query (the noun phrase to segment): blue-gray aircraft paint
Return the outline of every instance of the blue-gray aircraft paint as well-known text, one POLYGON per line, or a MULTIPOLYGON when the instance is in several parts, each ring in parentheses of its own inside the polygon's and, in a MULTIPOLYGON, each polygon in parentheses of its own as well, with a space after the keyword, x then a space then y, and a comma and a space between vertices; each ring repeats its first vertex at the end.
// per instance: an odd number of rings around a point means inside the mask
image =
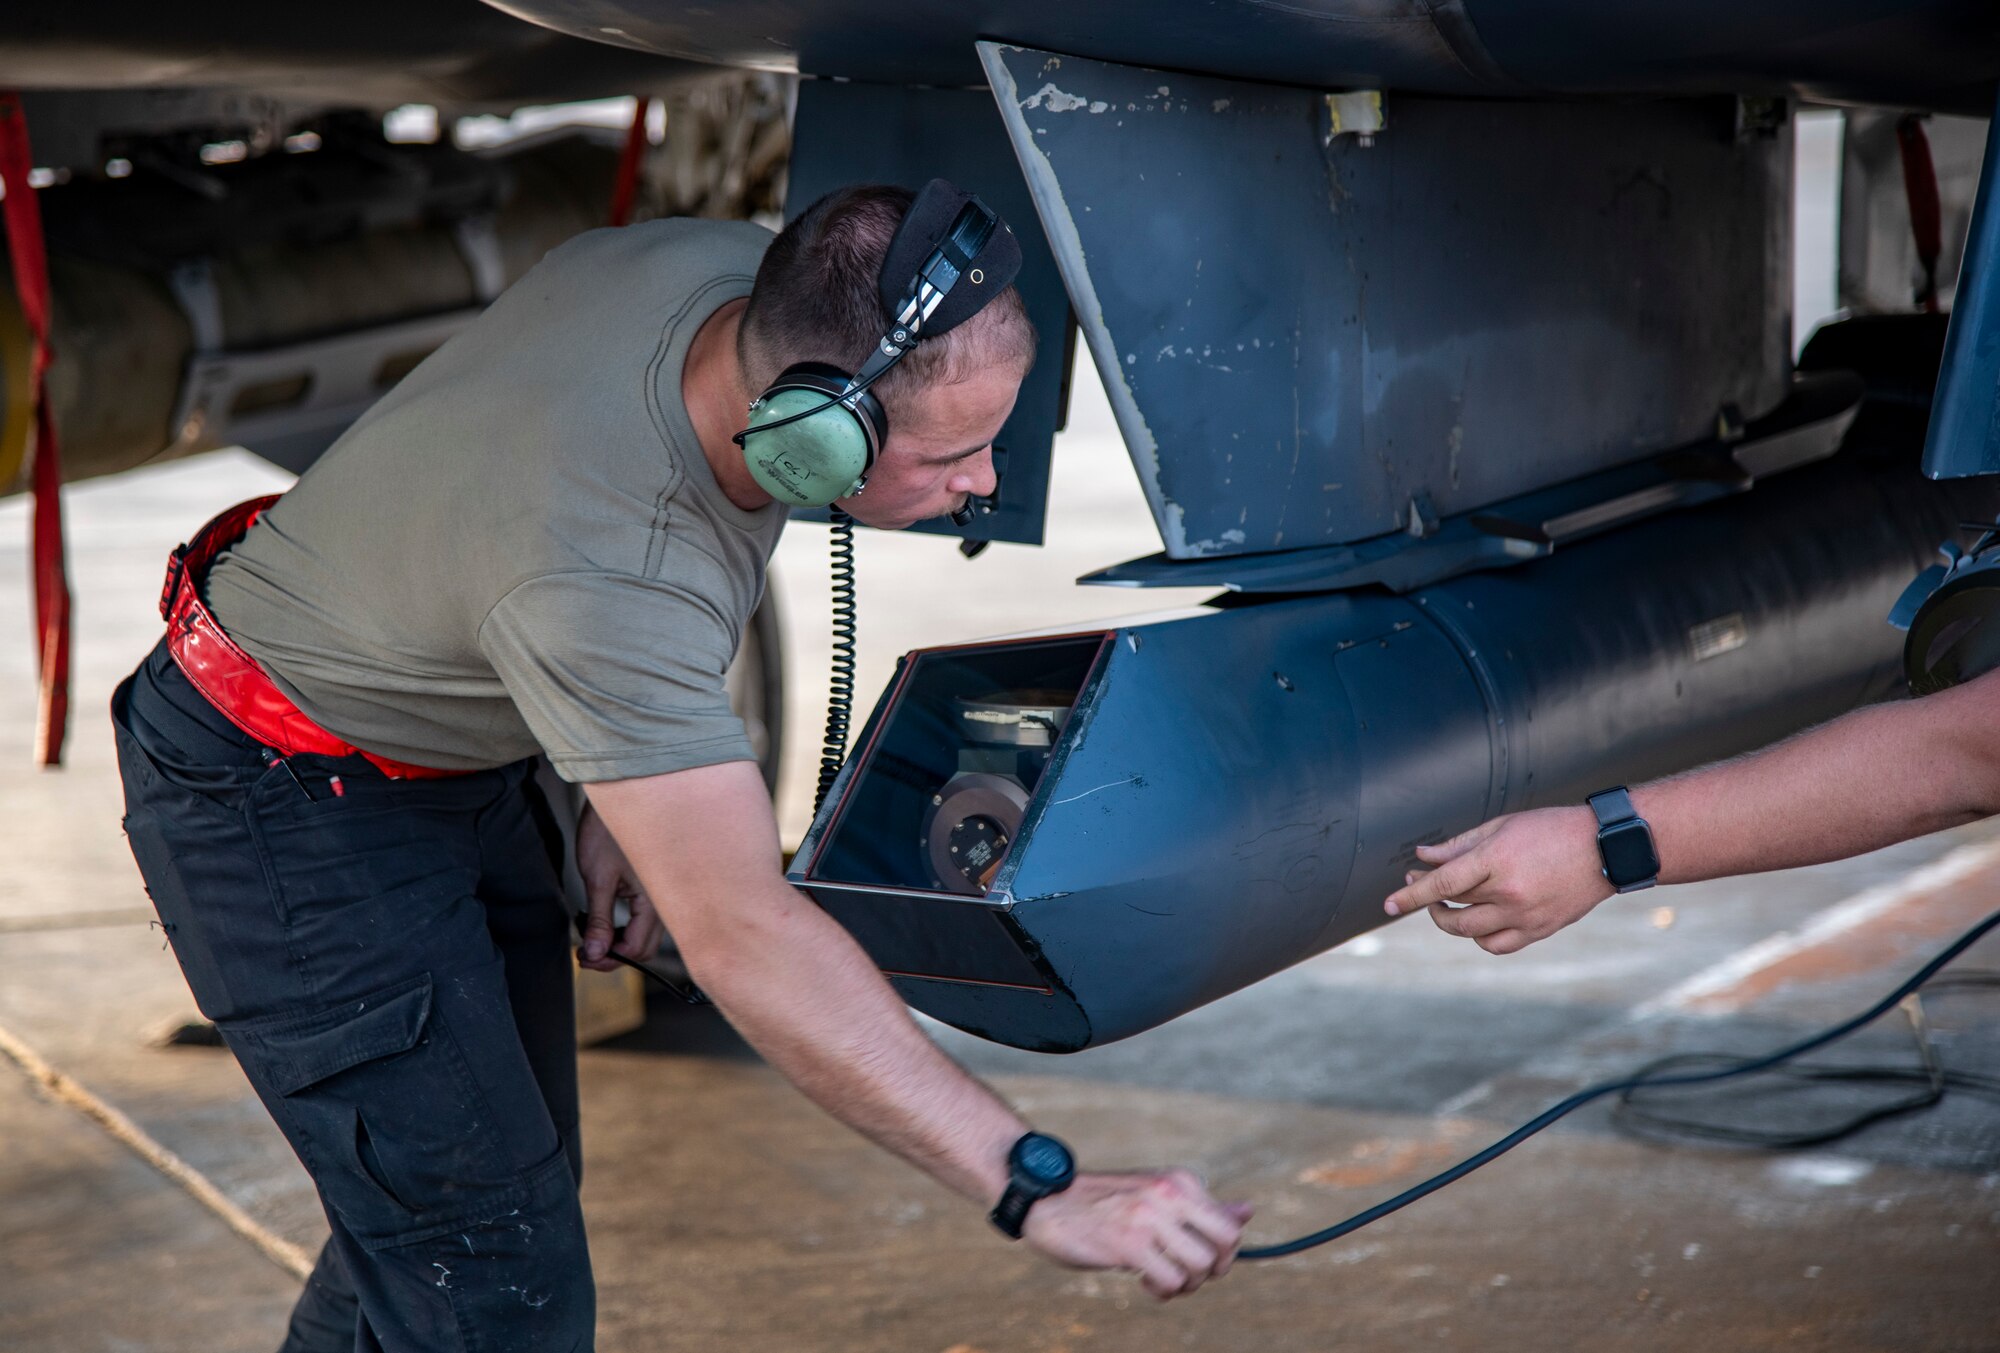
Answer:
POLYGON ((1989 135, 1935 398, 1924 463, 1925 473, 1937 478, 2000 473, 2000 137, 1989 135))
MULTIPOLYGON (((1899 688, 1901 637, 1884 619, 1902 588, 1958 520, 2000 511, 2000 481, 1929 482, 1915 472, 1916 424, 1897 432, 1895 456, 1871 441, 1731 499, 1653 519, 1510 570, 1475 574, 1399 598, 1372 590, 1272 601, 1117 630, 1064 732, 1007 858, 985 899, 824 879, 812 869, 827 823, 858 778, 888 771, 857 757, 801 849, 792 874, 894 974, 950 973, 957 981, 895 976, 904 999, 931 1015, 997 1041, 1047 1051, 1071 1051, 1137 1033, 1386 922, 1380 905, 1424 841, 1442 839, 1497 813, 1560 803, 1746 750, 1899 688)), ((892 832, 882 849, 912 848, 895 825, 862 821, 846 830, 892 832)))
POLYGON ((1187 559, 1349 543, 1403 528, 1414 511, 1447 516, 1700 438, 1724 410, 1755 417, 1780 403, 1790 379, 1790 143, 1788 125, 1739 135, 1726 100, 1650 100, 1602 106, 1390 97, 1385 130, 1367 137, 1335 132, 1328 100, 1307 90, 1164 73, 982 43, 991 82, 1170 558, 1187 559))

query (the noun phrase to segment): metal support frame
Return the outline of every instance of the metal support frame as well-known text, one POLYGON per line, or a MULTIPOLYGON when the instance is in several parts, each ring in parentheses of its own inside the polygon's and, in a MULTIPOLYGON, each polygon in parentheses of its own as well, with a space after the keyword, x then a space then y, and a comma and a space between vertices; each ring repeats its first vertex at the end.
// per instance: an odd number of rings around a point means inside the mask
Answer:
POLYGON ((1769 415, 1735 431, 1735 440, 1716 438, 1525 495, 1442 521, 1419 508, 1404 531, 1347 546, 1181 561, 1157 553, 1079 578, 1081 583, 1128 587, 1213 586, 1240 593, 1305 593, 1377 585, 1400 594, 1478 570, 1509 566, 1545 556, 1561 546, 1670 510, 1689 507, 1750 490, 1759 479, 1833 455, 1857 414, 1864 389, 1860 379, 1844 371, 1801 374, 1790 399, 1769 415))
POLYGON ((187 260, 168 270, 167 286, 188 321, 192 349, 168 431, 172 439, 156 460, 227 442, 238 443, 281 466, 299 473, 425 356, 469 325, 508 285, 495 215, 483 212, 454 221, 451 233, 473 283, 474 306, 272 347, 230 351, 213 265, 207 257, 187 260))
POLYGON ((1349 544, 1402 528, 1413 512, 1448 517, 1705 437, 1726 408, 1756 418, 1789 392, 1790 121, 1740 136, 1735 100, 1481 103, 1395 95, 1350 136, 1348 104, 1319 91, 1151 70, 982 42, 985 66, 1170 558, 1180 560, 1349 544))
MULTIPOLYGON (((174 439, 156 458, 164 459, 206 446, 235 442, 285 468, 300 472, 415 364, 479 317, 483 308, 476 307, 259 351, 234 352, 204 349, 201 340, 209 336, 200 321, 195 322, 197 341, 170 426, 174 439)), ((191 318, 201 313, 199 302, 187 306, 191 318)), ((190 274, 176 273, 176 292, 190 274)))

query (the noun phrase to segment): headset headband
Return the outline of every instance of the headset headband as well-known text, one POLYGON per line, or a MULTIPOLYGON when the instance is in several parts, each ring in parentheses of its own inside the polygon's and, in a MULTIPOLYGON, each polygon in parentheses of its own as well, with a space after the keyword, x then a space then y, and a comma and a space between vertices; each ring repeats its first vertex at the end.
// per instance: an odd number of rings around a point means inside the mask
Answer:
POLYGON ((944 179, 932 179, 916 197, 898 227, 876 276, 888 326, 862 366, 840 394, 792 415, 744 429, 733 438, 740 447, 748 435, 783 427, 811 417, 838 403, 849 406, 922 340, 937 337, 969 319, 1014 281, 1021 267, 1020 245, 1004 222, 974 195, 960 191, 944 179))
POLYGON ((869 387, 921 340, 938 337, 972 316, 1012 281, 1019 269, 1019 246, 994 212, 975 196, 961 192, 943 179, 934 179, 925 187, 903 219, 878 271, 878 288, 891 324, 854 378, 850 394, 869 387), (997 233, 1003 242, 994 259, 983 258, 997 233), (925 250, 921 262, 911 269, 907 259, 919 249, 925 250), (940 235, 938 222, 949 221, 940 235), (956 294, 959 303, 945 305, 956 294))
POLYGON ((897 323, 919 323, 923 338, 935 338, 968 319, 1013 282, 1021 267, 1020 245, 1011 232, 981 200, 941 179, 933 179, 918 193, 891 242, 877 276, 884 315, 897 323), (907 313, 913 296, 920 301, 917 313, 907 313))

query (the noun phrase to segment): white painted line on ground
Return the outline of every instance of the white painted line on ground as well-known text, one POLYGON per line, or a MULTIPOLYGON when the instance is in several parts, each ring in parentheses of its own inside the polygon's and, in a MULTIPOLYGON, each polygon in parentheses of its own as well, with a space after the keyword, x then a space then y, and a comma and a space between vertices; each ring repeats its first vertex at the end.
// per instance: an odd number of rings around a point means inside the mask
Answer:
POLYGON ((1491 1096, 1498 1086, 1502 1077, 1494 1077, 1478 1083, 1439 1105, 1432 1115, 1438 1118, 1450 1118, 1457 1117, 1476 1104, 1491 1096))
POLYGON ((72 1108, 98 1123, 110 1135, 202 1204, 273 1262, 302 1282, 313 1269, 313 1259, 300 1247, 268 1230, 221 1192, 212 1182, 105 1101, 53 1066, 7 1028, 0 1025, 0 1048, 50 1100, 72 1108))
POLYGON ((1857 929, 1921 894, 1947 888, 1984 869, 2000 864, 2000 840, 1959 847, 1940 859, 1875 888, 1868 889, 1818 915, 1796 930, 1782 931, 1752 945, 1635 1007, 1628 1017, 1635 1020, 1686 1009, 1705 998, 1851 930, 1857 929))

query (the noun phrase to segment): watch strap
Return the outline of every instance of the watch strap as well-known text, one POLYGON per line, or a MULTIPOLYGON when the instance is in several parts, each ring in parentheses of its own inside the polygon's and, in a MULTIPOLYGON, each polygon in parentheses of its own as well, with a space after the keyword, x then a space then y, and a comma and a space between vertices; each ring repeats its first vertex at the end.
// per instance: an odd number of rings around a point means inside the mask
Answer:
POLYGON ((1617 786, 1591 795, 1587 798, 1587 802, 1593 811, 1600 829, 1638 817, 1626 786, 1617 786))
POLYGON ((994 1226, 1013 1239, 1021 1239, 1027 1215, 1032 1205, 1044 1195, 1021 1188, 1017 1182, 1011 1182, 989 1217, 994 1226))

